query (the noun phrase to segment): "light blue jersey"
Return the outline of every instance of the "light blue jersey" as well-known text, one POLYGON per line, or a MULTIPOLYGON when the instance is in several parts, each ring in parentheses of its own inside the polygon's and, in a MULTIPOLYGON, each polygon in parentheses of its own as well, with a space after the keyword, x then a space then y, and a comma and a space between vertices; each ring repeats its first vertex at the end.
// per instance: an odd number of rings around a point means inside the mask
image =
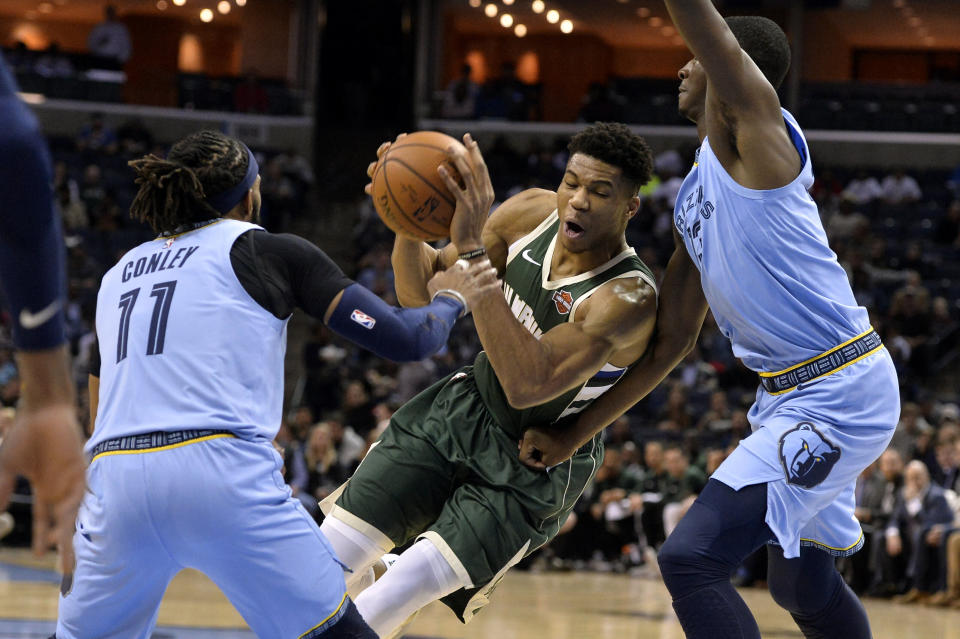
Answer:
POLYGON ((104 276, 98 296, 96 322, 101 358, 99 405, 94 435, 86 446, 89 453, 101 441, 148 432, 193 429, 227 429, 243 439, 272 441, 280 425, 283 395, 283 367, 286 342, 286 320, 279 320, 247 294, 232 268, 229 255, 235 239, 248 230, 262 228, 249 223, 225 219, 177 236, 161 237, 132 249, 104 276))
POLYGON ((778 189, 759 191, 741 186, 727 173, 704 138, 695 165, 682 184, 673 220, 700 271, 703 291, 722 333, 732 342, 734 354, 768 381, 785 382, 769 393, 762 385, 748 416, 753 430, 712 476, 736 490, 748 485, 766 482, 768 491, 766 520, 787 558, 798 557, 801 544, 814 546, 840 556, 855 552, 863 543, 860 525, 854 514, 854 483, 859 473, 882 453, 893 433, 899 414, 899 390, 895 370, 888 353, 870 328, 867 310, 857 305, 845 272, 828 244, 816 204, 806 191, 814 183, 809 150, 795 119, 783 109, 784 122, 804 167, 794 181, 778 189))
POLYGON ((220 220, 188 232, 147 242, 127 253, 104 277, 98 297, 97 326, 101 357, 99 406, 94 435, 86 448, 92 457, 73 542, 76 558, 72 581, 66 580, 61 589, 56 636, 60 639, 150 639, 162 597, 172 577, 185 568, 197 569, 213 579, 259 637, 317 639, 327 634, 349 611, 342 568, 321 531, 283 481, 283 460, 271 443, 280 425, 286 325, 251 298, 236 276, 229 254, 238 236, 259 226, 232 220, 220 220))
POLYGON ((702 289, 722 333, 732 342, 734 354, 750 369, 760 372, 778 371, 816 356, 870 329, 867 311, 856 302, 846 275, 828 244, 816 204, 807 192, 814 180, 808 147, 797 123, 786 110, 782 110, 790 135, 803 161, 803 170, 790 184, 774 190, 756 191, 739 185, 725 171, 705 138, 699 150, 697 162, 681 186, 673 220, 701 274, 702 289))

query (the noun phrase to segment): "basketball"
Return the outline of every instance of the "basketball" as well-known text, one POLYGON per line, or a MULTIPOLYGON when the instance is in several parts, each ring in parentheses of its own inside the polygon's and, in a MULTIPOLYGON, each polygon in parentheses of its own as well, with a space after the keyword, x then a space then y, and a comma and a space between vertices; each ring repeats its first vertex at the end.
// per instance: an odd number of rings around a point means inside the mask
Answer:
POLYGON ((446 150, 451 144, 461 145, 457 140, 443 133, 432 131, 419 131, 408 135, 393 144, 381 158, 374 171, 371 193, 376 210, 383 222, 396 233, 412 239, 431 241, 449 238, 449 227, 455 209, 456 201, 436 171, 442 163, 459 182, 459 173, 447 159, 446 150))

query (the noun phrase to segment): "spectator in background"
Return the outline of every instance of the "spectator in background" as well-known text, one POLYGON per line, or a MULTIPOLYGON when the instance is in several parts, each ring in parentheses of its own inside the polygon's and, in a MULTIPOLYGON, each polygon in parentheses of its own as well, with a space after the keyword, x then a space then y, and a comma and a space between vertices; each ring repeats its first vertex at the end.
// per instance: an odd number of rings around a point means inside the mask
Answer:
POLYGON ((660 420, 675 423, 677 431, 685 431, 693 425, 690 403, 688 400, 688 387, 680 383, 674 383, 670 388, 667 398, 667 401, 660 414, 660 420))
POLYGON ((909 345, 910 351, 906 358, 910 369, 921 378, 926 376, 927 353, 925 347, 931 336, 930 294, 922 284, 918 276, 912 273, 906 285, 895 291, 890 305, 888 325, 904 338, 909 345))
POLYGON ((711 448, 706 451, 704 459, 705 476, 709 478, 713 473, 727 457, 726 449, 721 448, 711 448))
POLYGON ((355 379, 347 382, 343 392, 343 397, 341 403, 341 409, 345 425, 351 427, 363 439, 376 425, 376 419, 372 412, 373 406, 365 381, 355 379))
POLYGON ((68 233, 87 228, 89 225, 89 220, 84 203, 79 197, 79 193, 75 189, 71 189, 68 184, 61 184, 55 187, 56 191, 56 203, 66 232, 68 233))
POLYGON ((950 490, 955 494, 960 494, 960 426, 954 419, 944 419, 940 424, 936 439, 935 454, 937 467, 935 472, 931 470, 935 482, 946 490, 950 490))
POLYGON ((949 205, 945 214, 938 223, 934 236, 934 241, 941 245, 960 245, 960 199, 955 199, 949 205))
POLYGON ((450 82, 445 91, 441 111, 442 117, 452 119, 474 119, 476 112, 477 98, 480 92, 480 87, 471 80, 472 67, 468 64, 462 64, 461 73, 459 77, 450 82))
POLYGON ((620 449, 612 447, 606 450, 603 462, 595 477, 592 502, 589 507, 589 516, 580 518, 579 531, 592 547, 598 549, 605 560, 612 560, 624 568, 637 565, 643 560, 639 550, 639 536, 634 516, 644 509, 643 499, 640 493, 642 483, 639 477, 624 471, 620 449))
POLYGON ((836 211, 829 219, 825 229, 831 243, 862 235, 869 227, 869 219, 856 209, 856 201, 849 198, 845 194, 836 211))
POLYGON ((732 412, 730 408, 726 393, 721 390, 713 392, 710 396, 710 404, 709 408, 700 419, 697 425, 697 430, 701 431, 728 431, 731 427, 732 412))
POLYGON ((913 402, 904 402, 901 408, 901 416, 889 446, 897 451, 903 460, 913 459, 916 451, 916 440, 923 435, 929 435, 933 429, 929 422, 922 416, 918 405, 913 402))
POLYGON ((482 88, 477 103, 477 115, 482 118, 503 119, 518 121, 524 121, 528 119, 529 106, 526 95, 526 88, 516 75, 516 64, 510 60, 501 64, 501 72, 499 76, 487 82, 482 88))
POLYGON ((118 147, 117 136, 114 130, 105 124, 102 113, 92 113, 89 122, 82 127, 75 141, 77 150, 89 152, 88 155, 103 154, 112 155, 116 153, 118 147))
POLYGON ((119 145, 123 154, 131 156, 140 156, 148 153, 154 144, 153 136, 142 120, 138 116, 125 121, 117 131, 117 136, 119 140, 119 145))
POLYGON ((953 521, 953 514, 941 487, 931 484, 929 470, 922 462, 915 460, 907 464, 904 475, 904 483, 893 515, 886 531, 886 549, 889 556, 896 557, 902 554, 907 558, 907 577, 911 588, 904 594, 894 600, 902 603, 923 602, 931 593, 936 591, 938 578, 937 551, 944 528, 953 521))
POLYGON ((312 334, 303 347, 303 360, 305 371, 305 381, 303 397, 313 414, 320 415, 331 412, 339 407, 340 397, 341 366, 348 352, 331 340, 331 334, 320 321, 313 325, 312 334))
POLYGON ((121 22, 117 20, 116 9, 113 5, 107 4, 104 13, 104 21, 95 25, 88 36, 87 43, 90 53, 99 57, 110 60, 121 66, 129 60, 132 52, 132 43, 128 28, 121 22))
POLYGON ((895 507, 902 478, 903 461, 896 449, 888 448, 877 462, 870 466, 858 477, 855 488, 856 507, 855 514, 860 523, 864 533, 864 547, 857 553, 846 560, 847 567, 844 573, 852 589, 860 595, 872 587, 878 591, 883 578, 880 572, 878 545, 882 548, 886 529, 895 507))
POLYGON ((261 185, 262 209, 262 214, 272 230, 278 232, 286 228, 295 214, 297 207, 297 187, 293 180, 284 174, 282 164, 272 161, 266 164, 261 185))
POLYGON ((99 210, 101 203, 106 195, 106 190, 102 181, 102 176, 100 168, 97 164, 89 164, 84 170, 83 177, 79 189, 79 196, 89 214, 99 210))
POLYGON ((48 78, 65 78, 73 76, 75 72, 75 67, 69 58, 61 51, 58 42, 52 42, 48 47, 37 59, 33 67, 33 71, 39 75, 48 78))
POLYGON ((945 589, 940 597, 933 596, 928 602, 930 605, 947 606, 960 610, 960 524, 955 520, 954 529, 950 531, 944 544, 945 566, 945 589))
POLYGON ((892 174, 885 177, 881 185, 881 196, 885 203, 892 205, 902 204, 915 202, 921 199, 922 193, 915 179, 905 173, 902 169, 899 169, 892 174))
POLYGON ((339 462, 337 452, 332 440, 332 431, 334 427, 331 422, 320 422, 311 428, 303 454, 308 476, 306 490, 313 502, 313 510, 318 510, 317 503, 328 495, 347 479, 347 470, 339 462))
POLYGON ((32 72, 36 55, 27 46, 24 42, 17 40, 12 49, 3 53, 4 58, 12 70, 17 74, 22 74, 32 72))
POLYGON ((366 255, 361 262, 361 268, 355 280, 360 284, 382 297, 394 297, 394 274, 391 263, 391 254, 389 249, 385 247, 378 247, 366 255))
POLYGON ((268 95, 257 77, 255 69, 251 69, 245 75, 242 81, 238 83, 234 90, 234 111, 242 113, 269 113, 269 107, 268 95))
POLYGON ((883 194, 880 183, 872 176, 865 171, 861 170, 856 175, 854 179, 850 181, 841 194, 842 199, 850 201, 855 205, 862 205, 869 204, 875 200, 881 198, 883 194))
POLYGON ((674 445, 666 448, 664 452, 664 466, 667 472, 663 484, 664 506, 663 510, 664 530, 666 537, 670 535, 680 520, 685 514, 707 482, 703 471, 689 463, 689 455, 679 446, 674 445))
POLYGON ((605 83, 595 82, 590 85, 588 93, 583 99, 583 103, 576 121, 588 123, 619 121, 623 121, 623 111, 625 100, 622 96, 618 95, 612 82, 609 81, 605 83))
POLYGON ((644 504, 644 508, 641 515, 641 525, 648 547, 657 548, 666 538, 663 525, 663 492, 667 479, 667 473, 664 463, 664 447, 662 442, 654 440, 646 442, 644 446, 644 461, 645 469, 642 478, 641 488, 644 504))
POLYGON ((336 451, 337 462, 348 476, 353 472, 367 450, 367 443, 363 436, 359 435, 351 426, 345 424, 342 415, 338 413, 333 413, 324 422, 327 426, 331 443, 336 451))

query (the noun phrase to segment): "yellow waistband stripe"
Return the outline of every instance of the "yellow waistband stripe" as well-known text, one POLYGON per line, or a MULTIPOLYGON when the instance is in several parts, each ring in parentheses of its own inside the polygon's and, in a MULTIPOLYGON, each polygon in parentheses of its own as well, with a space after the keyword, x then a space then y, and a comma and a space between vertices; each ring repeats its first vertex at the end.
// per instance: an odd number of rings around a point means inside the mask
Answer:
MULTIPOLYGON (((788 372, 794 369, 798 368, 830 354, 864 337, 874 331, 872 327, 860 334, 825 352, 780 371, 774 372, 761 372, 757 374, 762 377, 774 377, 788 372)), ((835 370, 841 370, 839 368, 835 370)))
MULTIPOLYGON (((819 380, 825 378, 835 373, 872 355, 884 347, 882 343, 879 346, 848 362, 827 373, 819 376, 814 379, 819 380)), ((798 385, 779 391, 772 392, 766 391, 768 394, 776 396, 784 394, 796 389, 799 384, 798 385)), ((809 379, 808 383, 815 381, 809 379)), ((797 365, 802 367, 803 364, 797 365)))
POLYGON ((339 613, 347 598, 347 593, 345 592, 338 606, 325 618, 320 622, 300 635, 298 639, 301 639, 322 626, 339 613))
POLYGON ((96 455, 91 459, 91 463, 101 457, 117 455, 122 455, 137 454, 155 452, 177 448, 191 444, 221 438, 232 438, 236 435, 229 433, 218 433, 168 445, 150 448, 128 450, 106 451, 100 453, 96 455))

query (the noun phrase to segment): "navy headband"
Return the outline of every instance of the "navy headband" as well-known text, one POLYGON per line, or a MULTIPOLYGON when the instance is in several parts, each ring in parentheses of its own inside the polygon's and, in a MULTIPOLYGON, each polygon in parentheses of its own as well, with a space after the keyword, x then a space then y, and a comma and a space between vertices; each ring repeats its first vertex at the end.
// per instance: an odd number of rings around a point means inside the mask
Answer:
POLYGON ((244 143, 240 142, 241 146, 246 150, 248 158, 248 167, 244 178, 237 184, 226 191, 214 196, 206 198, 209 205, 219 212, 221 215, 225 215, 237 205, 242 200, 249 189, 251 189, 255 182, 259 173, 259 166, 253 153, 244 143))

